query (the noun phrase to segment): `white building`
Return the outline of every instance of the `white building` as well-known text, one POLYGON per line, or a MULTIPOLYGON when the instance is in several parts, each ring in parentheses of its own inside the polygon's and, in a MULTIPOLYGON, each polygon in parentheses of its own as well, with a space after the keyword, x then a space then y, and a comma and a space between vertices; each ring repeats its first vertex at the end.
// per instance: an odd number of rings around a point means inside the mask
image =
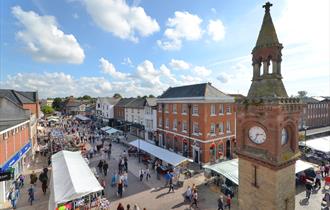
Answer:
POLYGON ((107 121, 114 118, 114 106, 119 102, 120 98, 106 97, 99 97, 97 98, 96 107, 96 114, 97 116, 105 121, 107 121))
POLYGON ((144 111, 144 107, 146 99, 142 98, 138 98, 134 100, 125 105, 125 121, 130 123, 130 133, 139 137, 144 138, 144 115, 145 117, 144 111))
POLYGON ((157 107, 156 98, 146 98, 146 100, 144 108, 144 118, 145 136, 145 140, 154 142, 155 138, 155 132, 157 129, 157 107))

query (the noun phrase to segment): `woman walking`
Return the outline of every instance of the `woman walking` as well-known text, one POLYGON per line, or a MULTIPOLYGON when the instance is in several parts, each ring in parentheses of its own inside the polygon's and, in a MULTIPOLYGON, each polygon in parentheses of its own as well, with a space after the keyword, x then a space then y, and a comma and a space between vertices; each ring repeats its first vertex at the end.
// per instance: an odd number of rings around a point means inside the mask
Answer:
POLYGON ((122 180, 119 180, 118 186, 117 189, 118 194, 120 197, 121 198, 122 197, 123 189, 123 184, 122 180))

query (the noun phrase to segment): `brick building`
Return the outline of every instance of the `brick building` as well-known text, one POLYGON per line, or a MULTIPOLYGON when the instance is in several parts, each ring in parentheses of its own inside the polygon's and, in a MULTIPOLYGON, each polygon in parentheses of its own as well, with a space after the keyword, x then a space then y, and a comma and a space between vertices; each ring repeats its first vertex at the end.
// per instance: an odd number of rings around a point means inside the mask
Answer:
POLYGON ((0 169, 1 177, 6 174, 10 171, 14 171, 14 177, 0 181, 0 208, 3 207, 6 201, 7 195, 10 189, 13 185, 13 181, 22 173, 24 166, 26 166, 31 154, 31 144, 32 142, 30 136, 30 121, 31 111, 20 106, 16 102, 12 100, 13 98, 9 97, 4 93, 8 93, 1 90, 0 95, 0 164, 0 169))
POLYGON ((305 97, 301 99, 303 103, 303 111, 300 119, 299 128, 301 130, 303 130, 305 125, 309 128, 317 128, 321 127, 330 126, 330 97, 305 97))
POLYGON ((209 83, 192 85, 170 88, 163 93, 157 100, 157 105, 158 109, 157 114, 157 142, 158 146, 164 147, 170 150, 191 158, 198 163, 207 163, 215 161, 219 159, 231 158, 232 154, 236 131, 236 118, 234 98, 227 95, 215 88, 209 83))

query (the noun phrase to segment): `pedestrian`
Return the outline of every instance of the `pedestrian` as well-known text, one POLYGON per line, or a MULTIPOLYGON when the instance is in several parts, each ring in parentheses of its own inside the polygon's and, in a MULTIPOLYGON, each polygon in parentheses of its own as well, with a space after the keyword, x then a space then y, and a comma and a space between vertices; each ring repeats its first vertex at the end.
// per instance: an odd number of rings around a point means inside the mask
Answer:
POLYGON ((189 200, 187 201, 191 202, 192 196, 192 191, 190 186, 188 186, 186 191, 185 194, 185 200, 189 200))
POLYGON ((39 175, 39 179, 42 184, 42 190, 44 194, 45 195, 46 195, 46 191, 48 186, 47 187, 48 178, 47 174, 44 172, 39 175))
POLYGON ((148 167, 145 171, 146 179, 147 182, 151 177, 149 168, 148 167))
POLYGON ((103 197, 105 194, 106 184, 105 179, 100 178, 100 184, 103 188, 102 193, 101 191, 103 197))
POLYGON ((102 174, 103 164, 103 160, 100 160, 97 166, 99 170, 99 173, 102 174))
POLYGON ((122 180, 119 180, 119 182, 117 188, 118 196, 119 194, 120 198, 122 197, 123 189, 123 184, 122 180))
POLYGON ((217 202, 218 204, 218 210, 224 210, 224 209, 223 206, 224 208, 223 203, 223 196, 220 195, 217 202))
POLYGON ((329 164, 325 164, 325 177, 329 176, 330 164, 328 163, 329 164))
POLYGON ((326 177, 325 176, 325 164, 323 161, 321 167, 320 165, 320 170, 322 178, 326 177))
MULTIPOLYGON (((107 151, 107 154, 109 161, 111 157, 111 148, 110 145, 107 151)), ((110 144, 111 144, 111 143, 110 142, 110 144)))
POLYGON ((21 174, 19 177, 20 183, 20 187, 21 189, 24 185, 24 181, 25 179, 24 175, 21 174))
POLYGON ((142 183, 143 179, 144 172, 142 168, 139 173, 140 180, 142 183))
POLYGON ((124 168, 127 173, 128 171, 128 162, 127 157, 124 157, 124 168))
POLYGON ((134 204, 133 210, 140 210, 139 206, 136 204, 134 204))
POLYGON ((157 180, 160 180, 160 174, 161 170, 160 165, 157 165, 156 170, 157 180))
POLYGON ((130 208, 130 204, 126 204, 128 205, 126 207, 128 208, 125 210, 132 210, 130 208))
POLYGON ((34 200, 34 189, 32 184, 31 184, 29 189, 28 190, 28 200, 30 204, 31 206, 34 200))
POLYGON ((314 189, 317 190, 319 190, 321 187, 321 178, 322 180, 321 172, 319 171, 317 171, 315 179, 314 189))
POLYGON ((198 201, 198 197, 197 190, 194 190, 192 196, 193 201, 190 207, 192 207, 193 205, 197 206, 195 207, 198 208, 197 201, 198 201))
POLYGON ((128 185, 128 174, 126 173, 123 174, 123 179, 124 187, 126 187, 127 189, 128 185))
POLYGON ((36 183, 38 179, 37 176, 33 170, 32 173, 30 175, 30 184, 32 184, 36 186, 36 183))
POLYGON ((307 202, 309 200, 311 193, 313 187, 309 180, 307 178, 307 181, 305 185, 306 190, 306 194, 307 202))
POLYGON ((124 210, 124 208, 122 204, 120 203, 119 202, 117 209, 118 210, 124 210))
POLYGON ((105 161, 104 160, 103 167, 104 176, 107 176, 108 167, 108 163, 105 161))
POLYGON ((13 188, 12 187, 8 196, 8 200, 10 200, 11 204, 13 209, 16 209, 17 197, 18 199, 17 194, 19 193, 15 192, 18 190, 16 188, 16 190, 13 188))
POLYGON ((231 209, 231 196, 229 193, 226 198, 226 203, 225 208, 227 208, 228 206, 229 210, 231 209))
POLYGON ((170 193, 171 189, 173 193, 174 191, 173 178, 172 176, 169 181, 169 189, 168 193, 170 193))

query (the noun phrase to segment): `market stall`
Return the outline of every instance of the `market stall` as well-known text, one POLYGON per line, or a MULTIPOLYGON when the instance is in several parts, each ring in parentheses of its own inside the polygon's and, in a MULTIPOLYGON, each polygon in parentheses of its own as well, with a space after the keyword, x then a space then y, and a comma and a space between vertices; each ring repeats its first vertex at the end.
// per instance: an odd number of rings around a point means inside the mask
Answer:
MULTIPOLYGON (((50 187, 51 192, 48 210, 67 209, 71 210, 76 209, 100 209, 100 205, 106 206, 106 201, 100 197, 101 193, 100 193, 103 189, 94 175, 91 169, 90 169, 80 153, 81 152, 72 152, 63 150, 57 153, 52 156, 52 173, 50 187)), ((103 209, 107 209, 105 206, 103 209)))
POLYGON ((83 122, 87 122, 91 121, 91 119, 85 116, 81 115, 76 115, 75 118, 76 119, 83 122))

